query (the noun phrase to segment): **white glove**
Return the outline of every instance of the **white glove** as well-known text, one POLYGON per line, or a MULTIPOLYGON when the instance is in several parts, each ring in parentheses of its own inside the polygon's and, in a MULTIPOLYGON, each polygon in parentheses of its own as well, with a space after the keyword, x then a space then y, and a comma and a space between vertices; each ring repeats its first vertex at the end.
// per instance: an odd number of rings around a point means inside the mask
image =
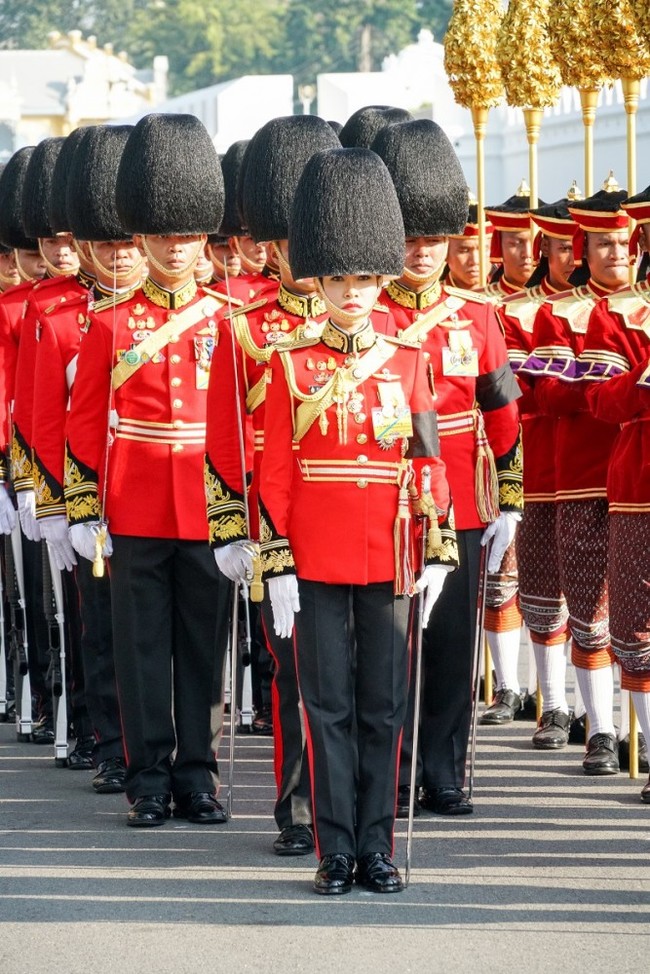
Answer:
POLYGON ((6 489, 0 485, 0 534, 10 535, 15 526, 16 520, 16 514, 6 489))
POLYGON ((451 569, 450 567, 437 564, 426 566, 423 571, 422 574, 416 583, 416 590, 423 594, 424 601, 421 615, 422 625, 422 629, 426 628, 433 608, 441 593, 445 580, 451 569))
POLYGON ((251 541, 247 540, 239 540, 214 549, 214 556, 218 568, 228 579, 234 582, 239 582, 251 579, 253 574, 253 561, 255 549, 251 541))
POLYGON ((501 512, 496 520, 487 525, 483 532, 481 539, 481 545, 485 547, 491 539, 487 569, 488 573, 499 573, 504 554, 514 538, 517 525, 522 515, 518 512, 501 512))
POLYGON ((295 613, 300 611, 298 587, 296 575, 284 575, 269 579, 268 586, 273 615, 275 633, 282 638, 289 638, 292 634, 295 613))
POLYGON ((22 531, 27 539, 33 541, 41 541, 41 536, 40 529, 35 517, 35 494, 34 490, 23 491, 17 492, 17 499, 19 518, 22 531))
MULTIPOLYGON (((77 553, 82 557, 92 562, 95 558, 96 552, 96 539, 100 529, 100 521, 91 521, 72 525, 69 529, 69 535, 72 546, 77 553)), ((107 531, 102 551, 103 556, 107 558, 111 556, 113 551, 112 541, 107 531)))
POLYGON ((61 571, 65 570, 70 571, 77 562, 73 548, 70 541, 67 519, 62 514, 38 520, 42 539, 46 541, 54 565, 61 571))

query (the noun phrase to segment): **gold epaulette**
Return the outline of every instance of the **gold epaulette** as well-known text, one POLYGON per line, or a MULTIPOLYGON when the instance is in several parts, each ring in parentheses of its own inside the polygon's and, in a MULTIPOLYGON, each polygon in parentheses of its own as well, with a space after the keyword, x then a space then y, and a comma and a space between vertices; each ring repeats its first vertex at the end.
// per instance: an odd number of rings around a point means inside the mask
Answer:
POLYGON ((485 294, 444 284, 444 289, 446 293, 462 298, 466 301, 473 301, 480 304, 488 304, 492 303, 489 297, 485 294))
POLYGON ((380 312, 388 314, 389 312, 389 308, 382 304, 377 303, 373 307, 372 312, 380 312))
MULTIPOLYGON (((263 298, 259 300, 237 308, 231 312, 226 313, 225 318, 232 318, 239 315, 245 315, 263 306, 268 303, 268 298, 263 298)), ((218 296, 223 298, 223 294, 218 296)))
POLYGON ((637 284, 609 296, 607 302, 608 310, 618 315, 624 320, 626 327, 636 330, 647 330, 645 323, 650 313, 650 290, 644 281, 642 284, 637 284))
POLYGON ((223 304, 227 304, 240 306, 244 303, 239 299, 215 290, 202 284, 202 290, 219 301, 223 304))
POLYGON ((502 303, 501 310, 504 314, 517 320, 524 331, 532 332, 534 321, 538 310, 548 296, 538 286, 509 296, 502 303))
POLYGON ((108 295, 106 297, 95 303, 92 310, 96 313, 115 307, 132 299, 136 289, 136 287, 130 291, 118 294, 108 295))

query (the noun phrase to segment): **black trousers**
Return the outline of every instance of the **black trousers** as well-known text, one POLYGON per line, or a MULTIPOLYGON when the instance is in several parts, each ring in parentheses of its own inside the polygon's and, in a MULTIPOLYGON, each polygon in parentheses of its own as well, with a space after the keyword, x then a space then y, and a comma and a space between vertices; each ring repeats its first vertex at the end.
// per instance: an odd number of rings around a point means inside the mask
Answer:
POLYGON ((119 536, 113 536, 114 551, 110 561, 115 670, 121 711, 127 769, 126 792, 130 802, 143 795, 172 793, 177 799, 191 792, 215 792, 217 765, 212 746, 211 710, 216 688, 221 685, 227 642, 230 586, 219 573, 207 542, 119 536))
POLYGON ((407 645, 409 598, 394 598, 392 582, 362 586, 337 585, 299 580, 301 610, 296 616, 296 646, 299 683, 304 706, 312 787, 314 824, 318 855, 345 853, 358 857, 372 852, 392 853, 397 771, 400 737, 406 711, 408 674, 407 645), (352 660, 350 632, 351 617, 355 628, 356 652, 352 660))
MULTIPOLYGON (((460 565, 445 581, 442 592, 432 611, 427 628, 423 634, 422 687, 417 781, 429 790, 444 787, 463 788, 470 729, 472 700, 472 665, 476 625, 476 611, 478 592, 481 528, 457 531, 460 565)), ((400 762, 400 785, 409 784, 412 752, 414 686, 411 680, 408 715, 404 730, 400 762)))
POLYGON ((95 740, 93 759, 96 765, 110 758, 123 756, 122 732, 115 674, 111 609, 111 589, 108 572, 101 578, 93 577, 91 561, 79 557, 75 573, 78 588, 82 628, 81 635, 81 652, 83 668, 86 704, 95 740))
POLYGON ((294 644, 293 638, 282 639, 275 634, 270 599, 266 596, 261 607, 263 625, 267 644, 275 664, 271 690, 274 728, 274 766, 277 794, 274 811, 275 821, 280 829, 296 824, 311 824, 311 783, 305 743, 304 724, 297 677, 294 644))

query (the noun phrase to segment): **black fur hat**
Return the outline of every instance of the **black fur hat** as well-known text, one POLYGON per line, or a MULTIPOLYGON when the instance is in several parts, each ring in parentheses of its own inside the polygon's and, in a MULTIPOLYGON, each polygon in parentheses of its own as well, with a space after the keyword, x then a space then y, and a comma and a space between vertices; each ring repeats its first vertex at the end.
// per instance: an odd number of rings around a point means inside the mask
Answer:
POLYGON ((412 120, 413 116, 407 110, 391 106, 376 105, 361 107, 351 115, 343 126, 339 134, 339 139, 343 147, 357 147, 370 148, 377 134, 386 126, 412 120))
POLYGON ((406 236, 411 237, 456 235, 462 233, 466 224, 468 212, 468 189, 462 168, 449 139, 438 124, 428 118, 388 125, 379 132, 371 147, 383 159, 393 179, 402 210, 406 236))
MULTIPOLYGON (((0 236, 0 254, 5 255, 11 252, 12 248, 2 243, 2 240, 0 236)), ((4 163, 0 165, 0 182, 5 167, 4 163)), ((0 196, 0 208, 2 205, 2 199, 0 196)))
POLYGON ((224 215, 219 233, 219 237, 240 236, 246 234, 239 207, 238 198, 238 188, 242 164, 249 140, 241 140, 232 144, 221 159, 221 165, 224 183, 225 198, 224 215))
POLYGON ((131 236, 122 225, 117 214, 115 199, 115 189, 119 165, 127 140, 134 127, 129 125, 113 126, 98 125, 86 128, 72 159, 67 191, 67 209, 70 230, 77 239, 92 241, 128 240, 131 236))
POLYGON ((67 206, 67 193, 70 180, 72 161, 78 147, 85 133, 89 127, 82 127, 76 129, 65 138, 54 167, 50 197, 50 222, 53 233, 70 232, 70 224, 67 206))
POLYGON ((404 227, 397 195, 387 168, 374 152, 362 148, 338 149, 317 152, 306 164, 295 194, 289 228, 289 259, 294 279, 364 273, 399 276, 403 270, 405 255, 404 227))
POLYGON ((30 146, 17 150, 8 161, 0 177, 0 240, 7 247, 34 251, 38 251, 38 241, 34 238, 28 238, 25 234, 23 227, 23 186, 25 175, 34 147, 30 146))
POLYGON ((250 141, 245 157, 241 200, 243 221, 253 239, 258 242, 287 239, 289 231, 289 221, 294 194, 305 164, 315 152, 341 146, 335 133, 325 120, 316 115, 294 115, 272 119, 259 129, 250 141))
POLYGON ((51 225, 50 204, 55 165, 65 139, 58 138, 46 138, 35 147, 28 165, 23 185, 23 224, 25 232, 30 238, 43 238, 52 237, 55 233, 51 225))
POLYGON ((128 234, 175 235, 189 235, 218 232, 223 217, 224 199, 223 177, 216 150, 204 125, 194 115, 153 113, 139 120, 129 137, 121 159, 116 186, 116 202, 118 217, 128 234))

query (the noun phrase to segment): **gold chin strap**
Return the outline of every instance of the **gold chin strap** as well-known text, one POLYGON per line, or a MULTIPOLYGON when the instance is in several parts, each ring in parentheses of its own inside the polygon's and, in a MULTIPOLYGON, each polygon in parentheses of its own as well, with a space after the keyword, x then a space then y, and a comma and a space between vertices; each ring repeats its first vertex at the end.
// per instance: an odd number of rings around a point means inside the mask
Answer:
POLYGON ((28 275, 25 271, 20 262, 18 251, 17 249, 14 249, 14 254, 16 265, 21 281, 26 282, 30 282, 36 279, 32 276, 28 275))
POLYGON ((144 267, 145 259, 140 255, 135 265, 130 269, 126 271, 117 272, 114 267, 108 267, 102 264, 95 252, 93 242, 89 242, 89 245, 92 261, 95 267, 106 275, 112 276, 114 283, 119 284, 126 282, 129 283, 134 279, 134 283, 141 279, 142 275, 141 272, 144 267))
MULTIPOLYGON (((69 270, 63 271, 56 267, 48 260, 43 251, 40 238, 38 244, 39 252, 45 264, 47 273, 52 277, 65 276, 69 276, 77 272, 79 268, 78 265, 75 270, 69 270)), ((76 243, 75 245, 75 251, 76 249, 76 243)))
POLYGON ((440 266, 432 273, 424 275, 415 273, 404 267, 400 280, 404 281, 411 286, 417 287, 430 286, 436 283, 440 278, 443 272, 446 262, 444 259, 440 266))
POLYGON ((205 245, 205 240, 199 240, 197 244, 196 254, 187 262, 185 266, 176 270, 168 269, 153 256, 147 241, 146 235, 142 235, 142 245, 147 257, 149 265, 165 276, 173 278, 181 278, 186 276, 189 271, 193 271, 202 250, 205 245))
POLYGON ((338 323, 342 327, 348 329, 352 329, 364 322, 369 316, 368 312, 349 313, 344 311, 328 299, 323 288, 321 278, 314 279, 317 292, 322 299, 329 316, 335 315, 338 323))
POLYGON ((264 263, 255 262, 250 260, 243 252, 240 245, 238 236, 234 236, 237 253, 239 254, 242 266, 245 272, 253 274, 256 273, 260 273, 263 269, 264 263))

